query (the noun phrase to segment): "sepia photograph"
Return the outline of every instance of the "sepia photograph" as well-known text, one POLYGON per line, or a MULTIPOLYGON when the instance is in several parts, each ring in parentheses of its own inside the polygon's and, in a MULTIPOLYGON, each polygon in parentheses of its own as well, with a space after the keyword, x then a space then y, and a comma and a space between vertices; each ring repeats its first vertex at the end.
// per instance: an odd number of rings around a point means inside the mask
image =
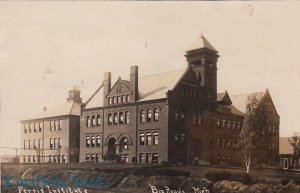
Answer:
POLYGON ((0 1, 0 159, 1 193, 170 193, 300 193, 300 188, 300 36, 300 2, 295 1, 84 1, 0 1))

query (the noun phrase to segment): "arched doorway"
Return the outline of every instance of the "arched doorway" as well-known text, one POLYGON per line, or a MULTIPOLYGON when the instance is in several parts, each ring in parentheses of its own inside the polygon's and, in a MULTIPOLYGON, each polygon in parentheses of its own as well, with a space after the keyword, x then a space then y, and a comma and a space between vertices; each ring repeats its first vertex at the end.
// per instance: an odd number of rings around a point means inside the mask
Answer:
POLYGON ((115 160, 116 156, 116 139, 112 138, 110 138, 108 142, 108 146, 107 157, 109 160, 115 160))

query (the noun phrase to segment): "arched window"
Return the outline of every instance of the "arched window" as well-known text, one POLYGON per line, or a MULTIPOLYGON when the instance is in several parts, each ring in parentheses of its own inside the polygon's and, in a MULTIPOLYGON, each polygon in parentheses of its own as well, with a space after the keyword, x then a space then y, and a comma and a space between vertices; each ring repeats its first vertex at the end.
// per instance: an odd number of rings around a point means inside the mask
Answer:
POLYGON ((130 123, 130 114, 127 110, 125 113, 125 123, 128 124, 130 123))
POLYGON ((159 110, 160 109, 156 108, 154 110, 154 121, 158 121, 159 119, 159 110))
POLYGON ((122 137, 124 138, 121 138, 120 143, 119 152, 122 152, 124 150, 128 150, 128 139, 126 137, 122 137))
POLYGON ((92 118, 92 126, 96 126, 96 120, 95 115, 92 115, 91 120, 92 118))
POLYGON ((111 113, 109 113, 108 116, 108 125, 112 125, 113 121, 113 118, 111 113))
POLYGON ((101 118, 99 114, 97 116, 97 126, 100 126, 101 124, 101 118))
POLYGON ((91 125, 91 123, 90 116, 87 116, 86 121, 86 127, 90 127, 91 125))
POLYGON ((119 124, 123 124, 124 122, 124 116, 123 112, 120 112, 119 115, 119 124))
POLYGON ((118 124, 118 117, 119 117, 117 113, 114 113, 114 124, 118 124))
POLYGON ((145 110, 142 110, 140 114, 140 120, 142 123, 146 122, 146 114, 145 110))
POLYGON ((152 109, 148 109, 147 112, 147 122, 151 122, 152 118, 152 109))

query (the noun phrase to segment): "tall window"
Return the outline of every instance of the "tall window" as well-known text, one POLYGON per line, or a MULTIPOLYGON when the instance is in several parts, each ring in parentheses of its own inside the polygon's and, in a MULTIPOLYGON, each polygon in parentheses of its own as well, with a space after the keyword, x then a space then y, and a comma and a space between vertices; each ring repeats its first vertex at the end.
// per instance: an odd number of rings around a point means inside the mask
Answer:
POLYGON ((92 126, 96 126, 96 120, 95 115, 92 115, 91 120, 92 118, 92 126))
POLYGON ((61 148, 61 138, 58 138, 58 148, 61 148))
POLYGON ((37 132, 37 130, 39 127, 39 123, 37 122, 35 123, 34 124, 34 132, 37 132))
POLYGON ((193 119, 192 120, 193 124, 196 124, 196 113, 193 113, 193 119))
POLYGON ((153 110, 149 109, 147 111, 147 122, 151 122, 152 118, 152 111, 153 110))
POLYGON ((160 109, 156 108, 154 110, 154 121, 158 121, 159 119, 159 110, 160 109))
POLYGON ((140 135, 140 145, 145 145, 145 135, 146 134, 142 133, 140 135))
POLYGON ((113 119, 112 114, 108 114, 108 125, 112 125, 113 121, 113 119))
POLYGON ((140 120, 142 123, 146 122, 146 114, 145 110, 142 110, 140 114, 140 120))
POLYGON ((24 133, 27 133, 27 124, 24 124, 24 133))
POLYGON ((39 139, 39 149, 43 148, 42 147, 42 139, 39 139))
POLYGON ((116 104, 117 102, 117 98, 115 97, 113 97, 113 103, 116 104))
POLYGON ((130 102, 130 95, 126 95, 126 101, 129 102, 130 102))
POLYGON ((100 147, 101 141, 100 135, 97 135, 96 138, 96 147, 100 147))
POLYGON ((101 119, 99 113, 97 116, 97 126, 100 126, 101 124, 101 119))
POLYGON ((127 110, 125 113, 125 123, 128 124, 129 124, 130 120, 130 114, 127 110))
POLYGON ((123 137, 120 142, 120 152, 122 152, 124 150, 128 150, 128 139, 125 137, 123 137))
POLYGON ((222 139, 222 148, 225 149, 225 139, 222 139))
POLYGON ((57 138, 54 138, 54 149, 58 147, 57 143, 58 145, 58 141, 57 138))
POLYGON ((36 149, 37 147, 37 140, 35 138, 33 141, 33 149, 36 149))
POLYGON ((108 103, 109 105, 112 104, 112 98, 110 97, 108 97, 108 103))
POLYGON ((119 117, 119 123, 122 124, 124 123, 124 116, 123 112, 120 112, 119 117))
POLYGON ((220 119, 218 117, 217 122, 217 126, 219 129, 220 125, 220 119))
POLYGON ((59 121, 57 119, 55 122, 55 130, 58 130, 59 128, 59 121))
POLYGON ((159 133, 155 132, 153 134, 153 145, 158 145, 158 134, 159 133))
POLYGON ((121 103, 121 96, 118 96, 117 99, 118 103, 121 103))
POLYGON ((24 149, 26 149, 26 140, 24 140, 24 149))
POLYGON ((151 133, 147 133, 146 140, 146 145, 151 145, 152 143, 151 144, 152 138, 151 133))
POLYGON ((95 136, 91 136, 91 147, 95 147, 96 143, 96 139, 95 136))
POLYGON ((185 143, 185 134, 181 134, 180 139, 180 143, 183 144, 185 143))
POLYGON ((151 161, 151 153, 146 153, 146 163, 150 163, 151 161))
POLYGON ((220 148, 221 148, 221 142, 219 137, 217 140, 217 147, 220 148))
POLYGON ((29 133, 31 133, 33 129, 33 123, 30 123, 29 126, 29 133))
POLYGON ((117 113, 114 113, 114 124, 118 124, 118 118, 119 120, 118 115, 117 113))
POLYGON ((89 163, 90 161, 90 154, 86 154, 86 158, 85 159, 86 163, 89 163))
POLYGON ((53 140, 54 139, 50 138, 50 149, 53 149, 53 140))
POLYGON ((86 147, 90 147, 91 142, 90 137, 91 136, 86 136, 86 147))
POLYGON ((39 131, 40 133, 43 127, 43 122, 39 122, 39 131))
POLYGON ((86 122, 87 120, 86 125, 88 127, 92 126, 91 125, 91 121, 90 116, 87 116, 86 122))
POLYGON ((125 103, 126 101, 126 96, 124 94, 122 97, 122 103, 125 103))
POLYGON ((59 120, 59 128, 57 129, 61 130, 62 128, 62 120, 59 120))

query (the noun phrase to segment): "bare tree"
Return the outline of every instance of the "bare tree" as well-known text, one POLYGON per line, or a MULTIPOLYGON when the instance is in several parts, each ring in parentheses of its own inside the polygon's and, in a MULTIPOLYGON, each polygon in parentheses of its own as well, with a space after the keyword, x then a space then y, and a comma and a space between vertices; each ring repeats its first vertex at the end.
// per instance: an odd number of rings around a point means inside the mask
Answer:
POLYGON ((264 133, 267 127, 267 119, 265 114, 259 106, 261 101, 256 97, 249 97, 248 102, 246 108, 246 113, 242 129, 240 133, 240 137, 238 145, 240 150, 241 155, 241 159, 244 164, 246 168, 247 173, 249 173, 251 168, 259 166, 263 163, 265 158, 270 155, 270 151, 268 149, 267 143, 270 138, 264 133))
POLYGON ((292 147, 293 147, 294 155, 293 154, 294 159, 300 159, 300 137, 296 132, 293 137, 292 135, 292 138, 289 139, 289 142, 292 147))

